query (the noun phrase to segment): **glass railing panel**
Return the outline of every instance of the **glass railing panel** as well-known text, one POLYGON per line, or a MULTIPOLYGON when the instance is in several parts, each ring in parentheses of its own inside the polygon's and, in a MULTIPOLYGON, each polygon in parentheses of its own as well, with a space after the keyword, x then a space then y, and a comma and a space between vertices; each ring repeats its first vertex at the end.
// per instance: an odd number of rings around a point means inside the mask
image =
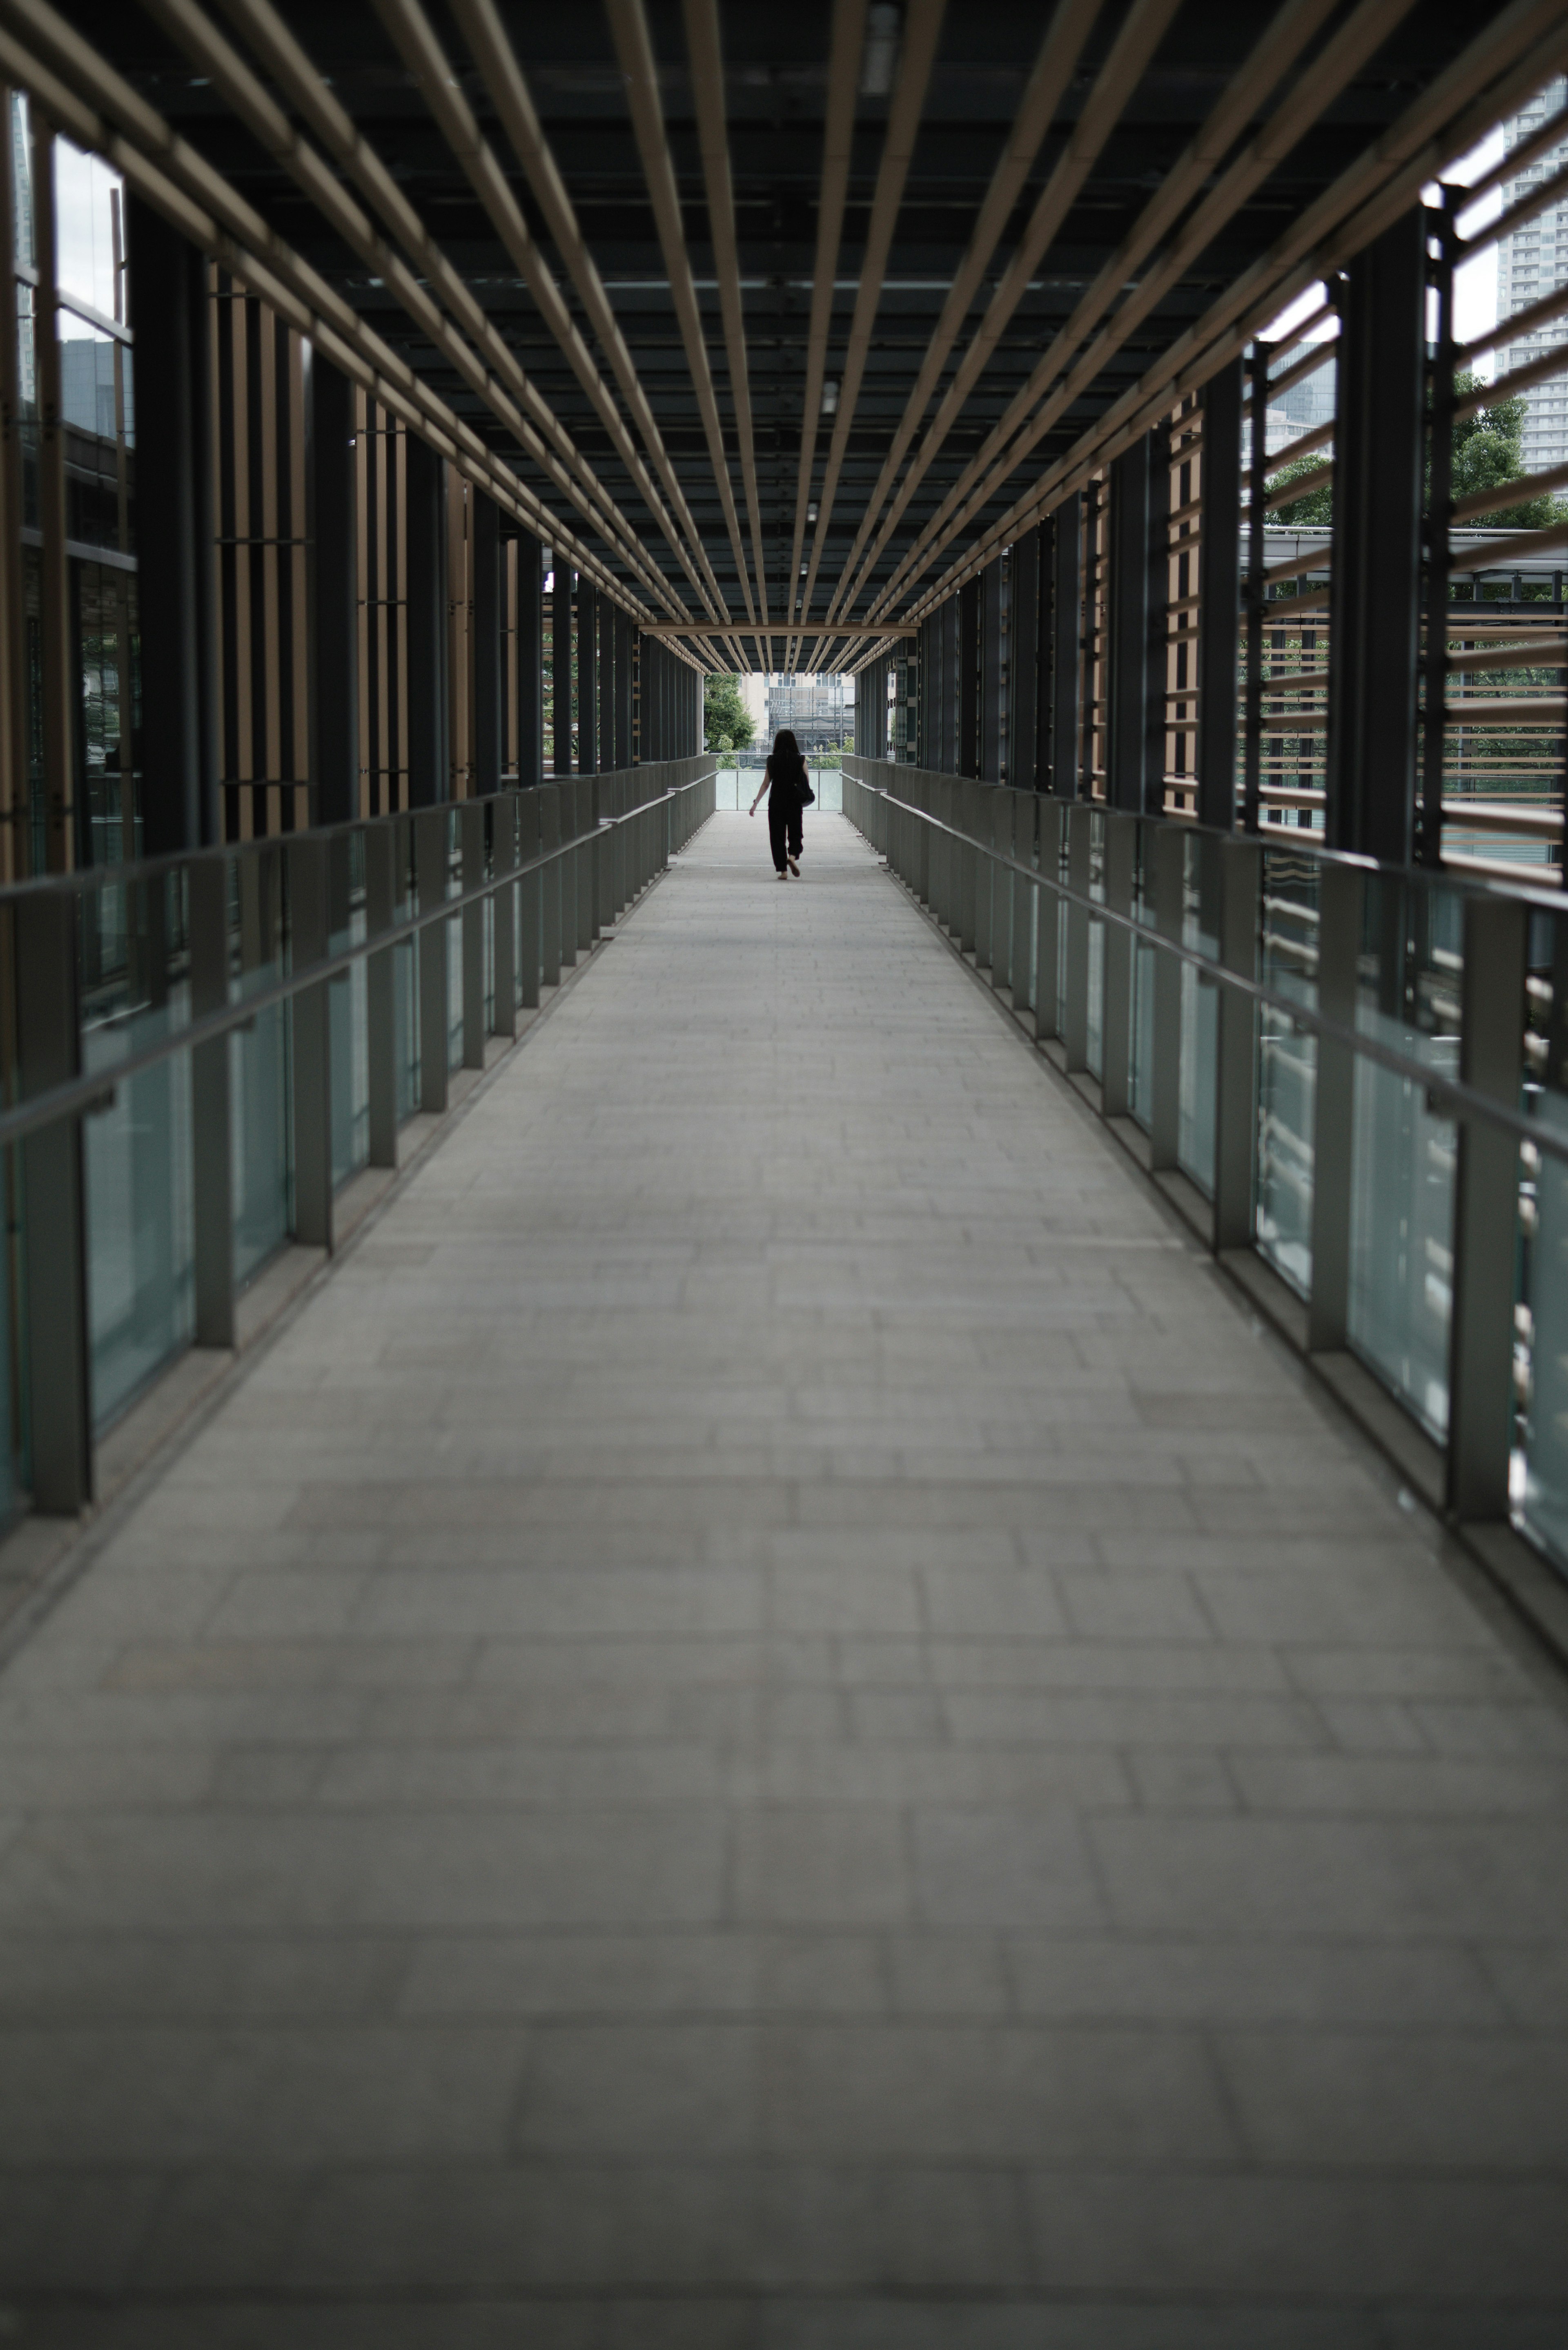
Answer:
MULTIPOLYGON (((339 1186, 369 1161, 369 1107, 367 971, 362 958, 329 983, 332 1174, 334 1185, 339 1186)), ((357 832, 331 844, 335 868, 333 891, 335 920, 327 951, 335 955, 367 938, 363 836, 357 832)))
MULTIPOLYGON (((1178 1166, 1206 1197, 1213 1197, 1216 1107, 1216 1063, 1218 1035, 1218 986, 1188 963, 1181 967, 1181 1036, 1178 1133, 1178 1166)), ((1212 837, 1194 833, 1184 843, 1182 943, 1189 951, 1217 959, 1219 951, 1220 863, 1218 844, 1212 837)))
MULTIPOLYGON (((447 959, 448 1055, 449 1072, 462 1066, 464 1021, 463 1000, 462 916, 454 915, 427 935, 437 941, 444 931, 447 959)), ((454 813, 449 818, 448 897, 459 896, 463 886, 457 820, 454 813)))
MULTIPOLYGON (((1091 917, 1088 925, 1087 1019, 1086 1065, 1092 1076, 1104 1080, 1104 974, 1105 923, 1091 917)), ((1105 904, 1105 816, 1103 811, 1094 810, 1090 821, 1090 896, 1096 903, 1105 904)))
MULTIPOLYGON (((10 1343, 0 1343, 0 1528, 6 1526, 20 1508, 25 1470, 21 1402, 13 1376, 13 1351, 10 1343)), ((9 1246, 0 1249, 0 1333, 7 1337, 16 1327, 13 1309, 12 1253, 9 1246)), ((5 1153, 5 1209, 8 1230, 20 1231, 14 1188, 17 1182, 16 1152, 5 1153)))
MULTIPOLYGON (((84 1121, 90 1387, 93 1425, 100 1431, 121 1413, 164 1365, 192 1341, 194 1310, 190 1055, 180 1050, 151 1068, 118 1080, 110 1104, 84 1121)), ((190 1022, 182 876, 177 872, 128 887, 84 888, 82 898, 83 1072, 108 1076, 130 1055, 175 1036, 190 1022)))
MULTIPOLYGON (((1568 1567, 1568 1162, 1528 1143, 1521 1149, 1519 1289, 1515 1313, 1516 1438, 1511 1481, 1513 1500, 1527 1534, 1545 1547, 1560 1566, 1568 1567)), ((1525 1075, 1521 1104, 1548 1139, 1568 1146, 1568 927, 1558 915, 1537 909, 1531 919, 1525 1075)))
MULTIPOLYGON (((1457 1149, 1455 1122, 1431 1111, 1426 1084, 1356 1056, 1348 1332, 1354 1350, 1439 1440, 1449 1421, 1448 1358, 1452 1305, 1453 1210, 1457 1149)), ((1357 1012, 1359 1029, 1442 1076, 1459 1076, 1463 928, 1462 893, 1449 885, 1380 877, 1366 882, 1357 1012)))
MULTIPOLYGON (((292 1229, 289 1029, 286 1007, 276 1003, 258 1008, 249 1024, 232 1033, 229 1045, 232 1204, 235 1283, 243 1287, 285 1243, 292 1229)), ((233 999, 240 1003, 275 984, 283 974, 279 854, 264 850, 234 858, 231 868, 230 900, 233 999)))
MULTIPOLYGON (((1255 1170, 1254 1227, 1258 1250, 1303 1297, 1311 1289, 1316 1039, 1293 1024, 1287 1014, 1264 1003, 1258 1020, 1257 1102, 1258 1133, 1255 1170)), ((1317 1009, 1319 862, 1297 850, 1263 847, 1260 976, 1266 989, 1310 1010, 1317 1009)))
MULTIPOLYGON (((421 1075, 418 1011, 418 959, 421 942, 418 936, 400 941, 393 949, 393 1007, 396 1067, 396 1112, 400 1125, 417 1113, 421 1097, 421 1075)), ((400 819, 395 869, 394 920, 400 922, 410 919, 416 904, 412 825, 406 819, 400 819)))
MULTIPOLYGON (((1133 1118, 1147 1133, 1152 1126, 1156 947, 1136 932, 1133 941, 1129 1106, 1133 1118)), ((1152 928, 1155 921, 1152 885, 1151 827, 1140 822, 1134 879, 1132 910, 1137 920, 1152 928)))

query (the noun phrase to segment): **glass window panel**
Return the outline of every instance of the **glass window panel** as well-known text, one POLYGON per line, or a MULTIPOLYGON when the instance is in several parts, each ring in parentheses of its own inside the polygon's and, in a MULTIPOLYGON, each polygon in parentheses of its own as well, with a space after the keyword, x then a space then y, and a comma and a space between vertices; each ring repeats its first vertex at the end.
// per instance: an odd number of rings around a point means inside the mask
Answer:
POLYGON ((23 266, 31 269, 36 265, 29 101, 23 94, 9 92, 9 121, 14 215, 15 260, 23 266))
POLYGON ((61 295, 88 303, 103 317, 119 319, 122 315, 121 263, 123 182, 119 174, 97 156, 84 153, 62 137, 55 141, 57 280, 61 295))

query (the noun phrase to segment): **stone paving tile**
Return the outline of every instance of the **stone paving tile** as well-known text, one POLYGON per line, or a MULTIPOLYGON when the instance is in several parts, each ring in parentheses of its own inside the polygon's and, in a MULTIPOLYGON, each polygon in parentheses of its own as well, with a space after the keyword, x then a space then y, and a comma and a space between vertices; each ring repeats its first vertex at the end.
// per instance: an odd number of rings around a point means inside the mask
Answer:
POLYGON ((1568 1711, 1382 1472, 836 817, 814 816, 806 882, 780 897, 745 818, 719 818, 101 1545, 0 1679, 0 2336, 50 2350, 1549 2350, 1568 2327, 1568 1711))

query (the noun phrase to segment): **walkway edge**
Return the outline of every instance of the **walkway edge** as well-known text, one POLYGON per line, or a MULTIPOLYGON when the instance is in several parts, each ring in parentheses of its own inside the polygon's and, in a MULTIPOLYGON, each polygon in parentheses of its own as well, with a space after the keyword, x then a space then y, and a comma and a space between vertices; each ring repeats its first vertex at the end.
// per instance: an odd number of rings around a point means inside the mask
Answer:
MULTIPOLYGON (((26 1513, 0 1539, 0 1671, 19 1652, 92 1563, 131 1510, 198 1434, 382 1217, 385 1211, 591 969, 668 874, 669 865, 652 877, 611 927, 589 946, 512 1039, 492 1036, 487 1045, 499 1047, 483 1071, 453 1071, 453 1097, 440 1117, 406 1120, 399 1139, 421 1128, 414 1147, 394 1170, 363 1170, 342 1187, 337 1200, 360 1190, 363 1202, 330 1253, 286 1243, 239 1299, 241 1337, 234 1351, 188 1347, 158 1375, 109 1432, 99 1456, 111 1461, 109 1489, 76 1519, 26 1513), (245 1314, 271 1287, 276 1290, 259 1314, 245 1314), (6 1606, 6 1583, 16 1586, 16 1597, 6 1606)), ((700 838, 707 819, 690 838, 700 838)))
POLYGON ((1356 1432, 1449 1539, 1458 1544, 1508 1620, 1523 1627, 1534 1656, 1549 1662, 1561 1694, 1561 1677, 1568 1676, 1568 1587, 1528 1541, 1510 1523, 1473 1524, 1452 1518, 1427 1478, 1413 1470, 1411 1453, 1423 1433, 1354 1357, 1320 1357, 1302 1345, 1289 1314, 1273 1311, 1260 1295, 1259 1274, 1276 1279, 1254 1250, 1214 1251, 1168 1188, 1147 1168, 1137 1146, 1143 1132, 1129 1120, 1105 1117, 1079 1076, 1065 1071, 1047 1048, 1052 1040, 1032 1035, 1010 995, 993 987, 977 964, 867 840, 879 868, 1027 1049, 1032 1060, 1111 1140, 1168 1215, 1200 1248, 1234 1302, 1266 1318, 1269 1327, 1342 1420, 1356 1432), (1373 1391, 1375 1409, 1360 1409, 1356 1398, 1363 1382, 1373 1391), (1349 1359, 1359 1377, 1353 1381, 1335 1375, 1336 1367, 1349 1359))

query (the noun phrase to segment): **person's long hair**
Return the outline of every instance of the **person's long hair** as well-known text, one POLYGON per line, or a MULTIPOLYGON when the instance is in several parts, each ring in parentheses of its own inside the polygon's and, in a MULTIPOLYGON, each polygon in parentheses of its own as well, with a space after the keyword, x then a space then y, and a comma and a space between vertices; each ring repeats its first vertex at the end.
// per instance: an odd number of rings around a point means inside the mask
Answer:
POLYGON ((805 772, 805 762, 793 730, 780 729, 774 737, 771 757, 773 780, 787 784, 796 784, 804 778, 805 772))

